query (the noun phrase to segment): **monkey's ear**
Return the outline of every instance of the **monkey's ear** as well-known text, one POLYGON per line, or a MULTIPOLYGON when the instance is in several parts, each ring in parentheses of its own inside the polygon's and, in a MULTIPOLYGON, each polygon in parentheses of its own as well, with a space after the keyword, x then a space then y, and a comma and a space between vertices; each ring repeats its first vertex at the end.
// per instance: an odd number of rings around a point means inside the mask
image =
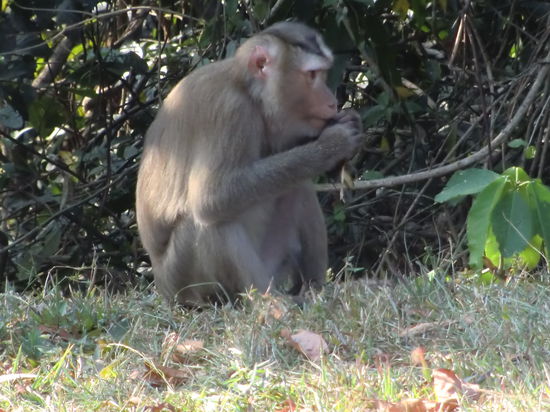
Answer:
POLYGON ((255 46, 254 50, 250 53, 248 64, 248 68, 250 72, 253 76, 261 78, 265 78, 268 73, 268 69, 272 63, 272 59, 270 54, 266 48, 262 46, 255 46))

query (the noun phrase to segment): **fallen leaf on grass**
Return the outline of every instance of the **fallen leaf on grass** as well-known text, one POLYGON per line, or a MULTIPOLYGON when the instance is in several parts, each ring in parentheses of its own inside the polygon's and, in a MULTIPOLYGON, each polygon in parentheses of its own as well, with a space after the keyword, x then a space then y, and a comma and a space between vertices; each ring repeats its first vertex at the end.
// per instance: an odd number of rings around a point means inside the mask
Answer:
POLYGON ((328 346, 321 335, 305 330, 298 330, 297 334, 293 334, 287 329, 283 329, 281 332, 281 336, 286 339, 289 344, 307 357, 310 361, 315 361, 319 360, 322 354, 328 352, 328 346))
POLYGON ((422 373, 426 381, 431 381, 431 371, 428 363, 426 359, 426 352, 425 348, 421 347, 417 347, 411 351, 411 360, 413 365, 422 367, 422 373))
POLYGON ((152 386, 155 387, 162 387, 167 385, 178 386, 187 381, 190 377, 190 373, 184 370, 154 364, 153 365, 146 361, 145 366, 147 371, 137 370, 132 371, 129 376, 131 380, 144 380, 152 386))
POLYGON ((139 405, 142 403, 142 399, 137 396, 132 396, 128 399, 127 403, 134 407, 139 405))
POLYGON ((260 324, 265 324, 272 320, 280 320, 284 317, 288 310, 285 304, 278 297, 268 294, 262 295, 262 299, 267 302, 265 309, 260 312, 257 318, 257 322, 260 324))
POLYGON ((437 402, 420 399, 407 399, 399 402, 375 401, 373 407, 379 412, 451 412, 455 410, 456 406, 441 402, 437 402))
POLYGON ((479 399, 481 392, 479 385, 465 382, 460 379, 455 373, 447 369, 439 368, 441 369, 434 369, 432 373, 433 379, 434 391, 438 400, 442 402, 455 402, 458 406, 458 401, 463 398, 465 398, 471 401, 479 399))
POLYGON ((453 409, 447 409, 446 405, 440 403, 426 400, 408 399, 400 402, 391 402, 379 400, 375 400, 370 406, 370 408, 375 409, 379 412, 451 412, 453 409))
MULTIPOLYGON (((420 323, 406 328, 399 332, 399 337, 405 338, 409 338, 436 330, 440 328, 446 328, 454 324, 460 323, 458 320, 444 320, 446 321, 420 323)), ((459 321, 468 325, 473 323, 475 319, 471 316, 466 315, 459 321)))
POLYGON ((191 358, 193 354, 201 351, 204 349, 204 345, 203 341, 199 340, 185 340, 177 345, 176 346, 172 357, 174 361, 182 363, 191 358))
POLYGON ((74 334, 72 334, 65 329, 62 328, 43 325, 39 325, 38 328, 40 332, 51 335, 52 339, 57 337, 61 339, 66 341, 79 339, 81 337, 74 334))
MULTIPOLYGON (((447 369, 434 369, 432 372, 434 391, 438 402, 422 399, 409 399, 398 402, 392 402, 380 400, 373 400, 369 407, 380 412, 454 412, 459 406, 459 401, 465 398, 472 401, 479 398, 481 391, 478 385, 465 382, 458 378, 455 373, 447 369)), ((425 353, 422 348, 416 348, 411 355, 413 361, 421 364, 426 362, 424 357, 425 353)))
POLYGON ((277 320, 279 320, 285 315, 287 311, 286 307, 279 302, 275 301, 272 301, 269 306, 269 308, 268 312, 269 316, 277 320))
POLYGON ((178 410, 176 407, 168 403, 160 403, 160 404, 153 406, 149 406, 145 407, 145 411, 157 412, 161 412, 167 410, 171 412, 177 412, 178 410))
POLYGON ((296 405, 293 400, 289 399, 286 399, 282 404, 280 409, 276 409, 275 412, 295 412, 296 410, 296 405))
POLYGON ((193 360, 193 357, 204 349, 204 344, 202 340, 187 340, 179 341, 179 335, 176 333, 169 333, 164 340, 162 346, 162 353, 164 356, 169 355, 172 361, 179 363, 187 363, 193 360))
POLYGON ((405 338, 409 338, 414 336, 421 335, 434 330, 441 328, 445 328, 457 322, 455 321, 442 321, 440 322, 430 322, 420 323, 409 327, 399 332, 399 337, 405 338))
POLYGON ((413 365, 426 367, 427 366, 427 362, 425 358, 426 350, 422 347, 421 346, 414 348, 411 352, 411 360, 413 364, 413 365))

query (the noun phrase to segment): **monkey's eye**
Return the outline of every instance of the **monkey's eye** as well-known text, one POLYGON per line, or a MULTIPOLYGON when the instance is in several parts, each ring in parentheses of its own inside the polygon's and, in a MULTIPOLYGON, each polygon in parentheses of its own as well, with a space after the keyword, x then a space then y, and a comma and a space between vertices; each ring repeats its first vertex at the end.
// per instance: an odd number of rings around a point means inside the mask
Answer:
POLYGON ((307 71, 307 74, 310 80, 315 80, 317 76, 318 72, 315 70, 309 70, 311 71, 307 71))

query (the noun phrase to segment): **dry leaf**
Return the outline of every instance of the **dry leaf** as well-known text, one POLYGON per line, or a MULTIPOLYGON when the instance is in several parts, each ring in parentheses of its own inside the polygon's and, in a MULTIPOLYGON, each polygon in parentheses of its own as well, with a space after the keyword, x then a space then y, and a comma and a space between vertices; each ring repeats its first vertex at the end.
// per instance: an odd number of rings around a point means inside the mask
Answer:
POLYGON ((399 337, 408 338, 419 335, 441 328, 445 328, 457 322, 455 321, 443 321, 441 322, 429 322, 417 324, 413 326, 407 328, 399 332, 399 337))
POLYGON ((417 347, 411 351, 411 358, 413 365, 418 366, 426 367, 427 366, 427 362, 425 358, 425 354, 426 352, 424 348, 422 347, 417 347))
POLYGON ((136 396, 132 396, 128 399, 127 403, 133 406, 138 406, 142 402, 141 398, 140 398, 136 396))
POLYGON ((451 412, 451 409, 447 409, 446 405, 442 403, 425 400, 412 399, 408 399, 397 403, 378 400, 372 402, 371 407, 379 412, 451 412))
POLYGON ((196 354, 204 349, 204 345, 203 341, 199 340, 186 340, 176 346, 172 354, 172 360, 176 362, 183 363, 187 362, 196 354))
POLYGON ((286 399, 282 404, 280 409, 276 409, 275 412, 295 412, 296 410, 296 405, 293 400, 289 399, 286 399))
POLYGON ((348 169, 348 167, 345 163, 341 168, 340 173, 340 179, 342 184, 348 189, 353 189, 355 185, 354 184, 354 180, 351 174, 348 169))
POLYGON ((60 327, 55 327, 43 325, 39 325, 38 328, 40 332, 51 335, 51 338, 59 338, 65 341, 74 340, 78 339, 81 337, 76 335, 72 334, 65 329, 59 328, 60 327))
POLYGON ((130 373, 129 378, 132 380, 144 380, 152 386, 155 387, 162 387, 168 384, 175 386, 181 385, 189 379, 190 373, 184 370, 158 365, 153 365, 147 362, 145 363, 146 371, 139 370, 135 370, 130 373))
POLYGON ((305 330, 300 330, 295 334, 291 335, 289 329, 283 329, 281 332, 281 336, 287 339, 288 343, 306 356, 309 360, 314 361, 319 360, 322 354, 328 351, 328 346, 321 335, 305 330))
POLYGON ((130 380, 136 380, 141 379, 143 375, 143 371, 139 369, 135 369, 131 371, 128 376, 130 380))
POLYGON ((272 302, 269 307, 269 308, 268 312, 271 317, 277 320, 279 320, 284 316, 286 312, 286 308, 281 304, 277 302, 272 302))
POLYGON ((464 382, 451 370, 441 368, 439 369, 434 369, 432 373, 434 387, 434 391, 438 400, 445 403, 456 404, 458 407, 458 401, 463 397, 471 400, 475 400, 479 399, 481 392, 479 385, 464 382))
POLYGON ((288 311, 285 304, 276 296, 264 294, 263 298, 267 303, 265 310, 261 312, 258 316, 257 323, 264 324, 273 319, 277 320, 281 320, 288 311))
POLYGON ((153 406, 149 406, 145 408, 145 411, 158 412, 162 412, 166 410, 170 411, 171 412, 177 412, 178 410, 177 408, 172 405, 168 403, 160 403, 160 404, 153 406))
POLYGON ((170 355, 172 361, 179 363, 186 363, 190 361, 193 356, 204 349, 204 344, 202 340, 185 340, 179 343, 179 335, 173 332, 167 335, 162 344, 162 350, 163 358, 170 355))

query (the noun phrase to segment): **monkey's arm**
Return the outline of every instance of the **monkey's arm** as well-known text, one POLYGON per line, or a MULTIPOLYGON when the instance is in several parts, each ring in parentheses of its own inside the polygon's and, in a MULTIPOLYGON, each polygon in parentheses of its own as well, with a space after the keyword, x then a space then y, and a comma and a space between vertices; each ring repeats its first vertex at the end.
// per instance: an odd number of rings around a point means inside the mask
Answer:
POLYGON ((362 136, 356 124, 339 123, 324 130, 318 140, 260 159, 248 164, 240 166, 225 174, 219 173, 217 181, 207 180, 197 188, 201 193, 197 196, 190 196, 190 205, 192 212, 196 219, 205 224, 213 224, 230 220, 234 218, 255 204, 278 196, 306 180, 312 178, 326 170, 329 170, 344 159, 351 156, 362 140, 362 136))

